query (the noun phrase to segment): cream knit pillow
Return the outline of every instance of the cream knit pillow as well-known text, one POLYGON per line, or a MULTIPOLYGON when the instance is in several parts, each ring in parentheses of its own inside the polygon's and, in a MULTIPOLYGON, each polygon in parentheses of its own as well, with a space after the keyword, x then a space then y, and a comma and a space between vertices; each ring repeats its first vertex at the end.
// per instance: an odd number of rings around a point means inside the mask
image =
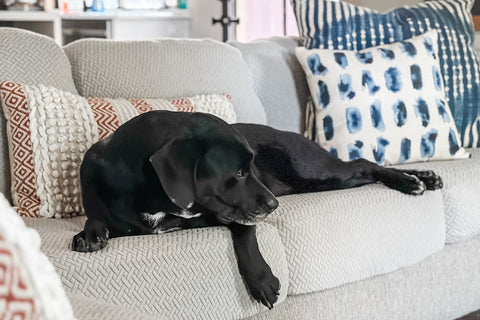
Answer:
POLYGON ((82 214, 80 194, 79 169, 84 154, 92 144, 114 132, 119 126, 139 114, 154 110, 165 110, 187 112, 200 112, 211 113, 230 123, 235 122, 236 116, 229 97, 225 95, 213 94, 173 100, 151 99, 122 99, 86 98, 51 87, 24 85, 12 82, 5 81, 0 83, 0 96, 7 124, 12 185, 12 196, 16 211, 23 216, 60 217, 82 214))

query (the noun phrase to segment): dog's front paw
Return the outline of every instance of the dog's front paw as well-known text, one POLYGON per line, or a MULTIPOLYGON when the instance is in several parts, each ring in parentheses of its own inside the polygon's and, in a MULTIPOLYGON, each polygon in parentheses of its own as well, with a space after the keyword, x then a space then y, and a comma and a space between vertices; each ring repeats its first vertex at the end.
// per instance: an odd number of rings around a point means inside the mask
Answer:
POLYGON ((274 304, 278 299, 280 292, 280 282, 272 273, 270 269, 264 269, 256 275, 245 276, 245 280, 250 292, 254 299, 261 303, 270 309, 272 309, 274 304))
POLYGON ((101 223, 97 221, 92 221, 89 219, 86 223, 83 231, 74 236, 72 243, 72 250, 80 252, 91 252, 99 250, 103 248, 107 245, 109 233, 106 227, 101 223))
POLYGON ((426 170, 428 171, 419 171, 415 174, 419 179, 425 183, 427 189, 430 190, 434 190, 443 188, 443 182, 440 176, 439 176, 434 172, 430 170, 426 170))
POLYGON ((103 248, 107 245, 108 241, 109 240, 105 237, 98 237, 95 239, 90 240, 86 236, 84 231, 83 231, 78 234, 74 236, 72 243, 72 248, 74 251, 83 252, 91 252, 99 250, 103 248))

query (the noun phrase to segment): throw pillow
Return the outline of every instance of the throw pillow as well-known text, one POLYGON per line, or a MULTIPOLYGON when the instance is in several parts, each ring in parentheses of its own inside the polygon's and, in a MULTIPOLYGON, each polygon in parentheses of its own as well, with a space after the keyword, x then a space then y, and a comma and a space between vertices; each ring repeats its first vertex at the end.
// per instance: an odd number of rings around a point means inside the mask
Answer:
POLYGON ((415 6, 405 6, 382 14, 369 9, 344 2, 336 2, 325 0, 291 0, 294 8, 300 33, 306 40, 306 47, 310 49, 315 48, 349 50, 361 50, 366 48, 405 40, 433 29, 437 30, 439 34, 438 41, 440 69, 445 84, 446 100, 453 114, 454 120, 461 134, 464 147, 480 147, 480 77, 479 62, 472 45, 474 38, 471 15, 470 11, 474 0, 440 0, 423 2, 415 6))
POLYGON ((360 158, 364 158, 382 165, 420 161, 459 158, 465 158, 469 156, 459 144, 460 139, 450 111, 445 102, 445 96, 438 62, 436 45, 437 35, 436 31, 430 31, 424 35, 412 38, 407 41, 356 51, 297 48, 296 52, 300 63, 305 71, 315 107, 316 139, 321 146, 344 161, 350 161, 360 158))
POLYGON ((63 288, 61 281, 50 261, 40 250, 40 237, 36 231, 26 227, 23 221, 10 206, 5 198, 0 194, 0 302, 0 314, 2 319, 66 319, 74 319, 72 308, 63 288))
POLYGON ((151 99, 122 99, 86 98, 51 87, 22 85, 14 82, 2 81, 0 85, 0 96, 7 123, 7 131, 9 146, 12 187, 12 200, 18 213, 23 216, 59 217, 81 214, 82 210, 80 195, 79 168, 85 152, 92 144, 114 132, 119 126, 135 116, 153 110, 165 110, 187 112, 203 112, 213 114, 230 123, 237 119, 228 95, 205 95, 173 100, 151 99))

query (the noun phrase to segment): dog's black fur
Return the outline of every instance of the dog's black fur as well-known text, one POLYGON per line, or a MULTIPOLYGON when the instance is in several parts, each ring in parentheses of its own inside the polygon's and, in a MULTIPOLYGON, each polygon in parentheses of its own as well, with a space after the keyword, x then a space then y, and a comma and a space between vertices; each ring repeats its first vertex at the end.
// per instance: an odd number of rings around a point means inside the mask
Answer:
POLYGON ((87 151, 81 167, 81 184, 84 209, 88 218, 83 231, 74 237, 72 245, 73 250, 85 252, 96 251, 106 246, 109 238, 131 235, 159 233, 177 229, 220 225, 225 225, 231 230, 240 272, 253 297, 271 309, 276 300, 281 286, 258 249, 254 225, 278 207, 277 196, 289 194, 351 188, 379 181, 392 188, 407 194, 420 195, 427 189, 431 190, 443 187, 441 179, 431 171, 400 170, 381 167, 364 159, 347 163, 333 157, 315 143, 297 134, 279 131, 266 126, 250 124, 228 124, 214 116, 200 113, 187 114, 164 111, 154 111, 140 115, 124 124, 111 136, 95 144, 87 151))

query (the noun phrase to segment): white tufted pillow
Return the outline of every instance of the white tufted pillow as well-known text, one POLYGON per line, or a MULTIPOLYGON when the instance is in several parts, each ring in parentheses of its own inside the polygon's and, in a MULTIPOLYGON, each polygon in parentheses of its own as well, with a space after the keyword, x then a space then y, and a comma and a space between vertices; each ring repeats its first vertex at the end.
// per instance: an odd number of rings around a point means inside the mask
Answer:
POLYGON ((7 124, 12 185, 12 198, 17 212, 23 216, 60 217, 82 214, 80 194, 79 169, 84 153, 92 144, 114 132, 121 124, 142 113, 154 110, 164 110, 186 112, 202 112, 214 114, 229 123, 236 122, 236 116, 228 95, 214 94, 172 100, 154 99, 120 99, 86 98, 51 87, 40 86, 31 86, 5 81, 0 83, 0 93, 7 124))

